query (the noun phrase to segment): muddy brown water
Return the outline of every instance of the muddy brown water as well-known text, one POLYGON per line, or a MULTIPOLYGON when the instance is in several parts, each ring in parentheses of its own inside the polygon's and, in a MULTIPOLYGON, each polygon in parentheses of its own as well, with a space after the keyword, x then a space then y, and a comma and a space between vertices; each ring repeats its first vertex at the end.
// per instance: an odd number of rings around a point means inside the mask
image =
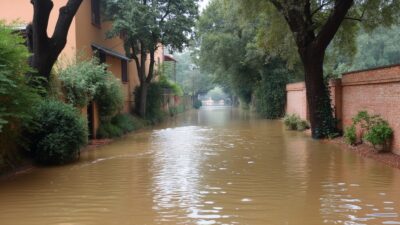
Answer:
POLYGON ((109 145, 85 152, 78 163, 62 167, 39 168, 0 183, 0 225, 72 225, 189 224, 310 225, 333 224, 400 224, 400 171, 340 149, 336 146, 312 140, 301 133, 285 130, 281 122, 258 119, 251 114, 227 107, 208 107, 198 111, 189 112, 160 126, 129 135, 109 145))

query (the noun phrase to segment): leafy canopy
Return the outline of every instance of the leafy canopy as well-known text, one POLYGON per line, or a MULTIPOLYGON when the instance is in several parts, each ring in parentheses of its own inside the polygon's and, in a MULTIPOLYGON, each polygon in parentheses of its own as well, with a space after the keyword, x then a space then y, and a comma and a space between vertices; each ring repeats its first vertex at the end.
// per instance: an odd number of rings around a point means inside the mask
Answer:
MULTIPOLYGON (((310 29, 306 32, 312 32, 314 36, 318 37, 322 29, 332 15, 336 5, 340 0, 304 0, 300 1, 294 0, 241 0, 237 1, 240 6, 242 15, 247 15, 242 18, 263 17, 265 23, 257 27, 257 44, 271 54, 279 55, 288 60, 292 64, 300 61, 297 53, 297 47, 294 41, 299 37, 299 33, 290 32, 289 26, 285 18, 289 16, 289 13, 280 14, 275 6, 279 5, 285 9, 284 12, 291 12, 291 14, 304 12, 308 15, 306 19, 310 29)), ((334 59, 343 55, 350 59, 361 50, 357 50, 357 39, 360 29, 367 33, 371 32, 378 27, 389 28, 391 25, 400 23, 400 1, 384 0, 352 0, 353 4, 328 48, 327 55, 328 61, 331 57, 334 59)))
POLYGON ((110 37, 122 35, 125 40, 125 45, 126 49, 134 48, 132 54, 137 54, 140 47, 148 49, 156 49, 160 43, 173 49, 181 50, 188 43, 194 22, 198 14, 198 8, 197 4, 198 0, 106 0, 106 12, 107 18, 114 22, 112 29, 109 33, 110 37))

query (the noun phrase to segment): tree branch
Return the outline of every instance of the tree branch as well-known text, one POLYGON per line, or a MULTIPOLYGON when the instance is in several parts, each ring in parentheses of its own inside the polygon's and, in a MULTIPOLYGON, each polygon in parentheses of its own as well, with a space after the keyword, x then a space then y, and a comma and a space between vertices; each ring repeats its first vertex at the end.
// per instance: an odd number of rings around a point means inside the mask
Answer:
POLYGON ((59 11, 59 15, 54 32, 51 38, 51 40, 53 43, 55 48, 59 51, 61 51, 65 46, 67 39, 67 35, 72 22, 75 15, 81 4, 83 0, 69 0, 65 6, 61 7, 59 11))
POLYGON ((351 20, 355 21, 362 22, 362 18, 346 17, 343 19, 347 20, 351 20))
POLYGON ((171 0, 169 0, 167 6, 166 12, 164 16, 162 17, 160 22, 163 22, 165 18, 169 15, 170 11, 170 8, 171 0))
POLYGON ((350 9, 354 2, 354 0, 337 0, 334 8, 332 12, 326 22, 322 27, 321 30, 317 36, 315 41, 316 47, 323 48, 321 49, 326 49, 329 44, 335 35, 346 15, 349 9, 350 9))
POLYGON ((352 20, 360 22, 362 22, 365 14, 366 8, 364 8, 362 13, 360 17, 359 18, 349 17, 345 17, 344 19, 348 20, 352 20))
MULTIPOLYGON (((32 28, 35 32, 35 35, 33 35, 33 43, 38 43, 43 44, 43 42, 38 40, 45 40, 46 43, 48 40, 47 28, 48 28, 49 17, 54 5, 52 1, 50 0, 31 0, 31 4, 32 4, 34 9, 34 13, 32 23, 32 28)), ((36 48, 40 48, 43 46, 38 46, 37 44, 33 47, 36 48)))
POLYGON ((332 3, 332 0, 331 0, 329 1, 328 1, 322 4, 316 9, 311 13, 311 16, 313 16, 322 9, 326 6, 332 3))

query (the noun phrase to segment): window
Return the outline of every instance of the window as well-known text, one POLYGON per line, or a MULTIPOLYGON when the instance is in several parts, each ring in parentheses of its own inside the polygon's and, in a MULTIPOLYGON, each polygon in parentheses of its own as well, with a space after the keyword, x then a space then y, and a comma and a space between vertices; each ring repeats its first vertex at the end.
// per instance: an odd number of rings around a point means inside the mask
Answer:
POLYGON ((92 24, 98 27, 100 27, 101 23, 100 12, 100 0, 91 0, 91 16, 92 24))
POLYGON ((123 83, 128 82, 128 74, 127 61, 125 60, 121 60, 121 79, 123 83))

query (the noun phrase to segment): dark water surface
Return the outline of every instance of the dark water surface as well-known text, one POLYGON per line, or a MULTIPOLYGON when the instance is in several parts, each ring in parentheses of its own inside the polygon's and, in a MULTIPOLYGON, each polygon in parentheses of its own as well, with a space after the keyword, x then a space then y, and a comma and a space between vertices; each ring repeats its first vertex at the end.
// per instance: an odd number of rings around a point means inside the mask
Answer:
POLYGON ((347 224, 400 224, 400 171, 342 150, 336 146, 312 140, 299 132, 286 131, 281 122, 258 119, 248 113, 225 107, 210 107, 188 113, 160 126, 129 135, 107 146, 85 152, 78 163, 62 167, 40 168, 0 183, 0 225, 7 225, 56 225, 138 224, 201 224, 298 225, 347 224))

